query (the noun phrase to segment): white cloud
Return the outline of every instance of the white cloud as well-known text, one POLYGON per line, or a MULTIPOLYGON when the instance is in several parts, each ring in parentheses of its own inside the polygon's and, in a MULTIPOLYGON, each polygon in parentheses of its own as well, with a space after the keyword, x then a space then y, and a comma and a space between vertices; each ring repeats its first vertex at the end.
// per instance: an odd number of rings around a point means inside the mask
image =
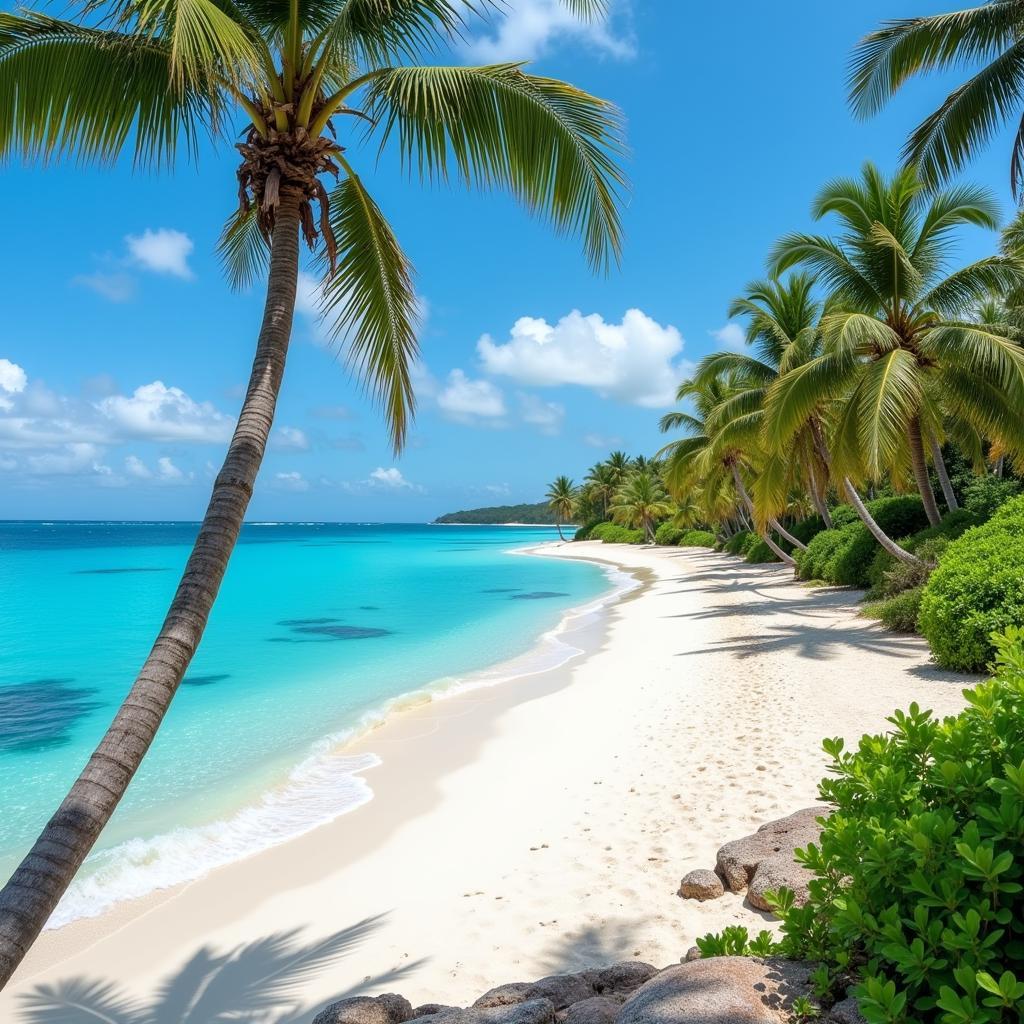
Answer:
POLYGON ((167 482, 181 482, 185 480, 186 476, 181 469, 176 466, 170 458, 165 456, 158 458, 157 463, 158 471, 160 479, 167 482))
POLYGON ((320 279, 304 271, 300 271, 298 275, 295 308, 297 313, 319 320, 320 316, 320 308, 323 296, 320 279))
POLYGON ((275 484, 278 488, 291 491, 300 492, 309 490, 309 482, 304 478, 302 474, 296 471, 280 472, 276 473, 274 478, 275 484))
POLYGON ((80 274, 72 278, 72 284, 85 287, 93 291, 112 302, 121 303, 129 301, 135 295, 135 279, 130 275, 123 273, 108 273, 99 271, 89 274, 80 274))
POLYGON ((66 444, 58 451, 27 456, 26 462, 30 473, 37 475, 66 475, 79 474, 86 471, 106 476, 111 473, 110 467, 100 464, 101 449, 90 443, 75 442, 66 444))
POLYGON ((402 473, 395 467, 388 468, 378 467, 370 473, 370 481, 375 484, 389 488, 395 489, 404 488, 411 488, 413 485, 405 479, 402 473))
POLYGON ((125 241, 132 261, 150 271, 167 274, 189 280, 194 276, 188 264, 188 257, 194 248, 194 244, 187 234, 173 229, 161 228, 156 230, 146 229, 141 236, 126 236, 125 241))
POLYGON ((506 408, 502 391, 489 381, 469 378, 461 369, 453 369, 448 376, 446 385, 437 395, 437 404, 445 415, 458 421, 470 421, 477 418, 496 419, 505 416, 506 408))
POLYGON ((196 402, 179 388, 166 386, 161 380, 136 388, 131 396, 116 395, 101 399, 96 408, 121 436, 143 438, 160 441, 223 442, 229 438, 233 427, 232 418, 218 411, 208 402, 196 402))
POLYGON ((744 351, 746 347, 746 334, 741 326, 733 322, 729 322, 720 328, 709 332, 724 348, 734 351, 744 351))
POLYGON ((124 463, 126 473, 130 476, 137 479, 148 479, 152 478, 152 472, 146 465, 141 458, 133 454, 126 457, 124 463))
POLYGON ((545 401, 537 396, 524 392, 519 392, 517 396, 520 404, 520 413, 523 421, 528 424, 537 427, 541 433, 552 436, 559 433, 565 416, 565 407, 558 403, 545 401))
POLYGON ((592 432, 584 435, 583 442, 590 447, 605 450, 612 450, 620 448, 623 443, 623 439, 615 435, 604 435, 592 432))
MULTIPOLYGON (((27 375, 21 366, 5 358, 0 358, 0 391, 9 395, 21 394, 27 387, 28 380, 27 375)), ((8 410, 13 408, 13 402, 0 393, 0 410, 8 410)))
POLYGON ((562 42, 580 42, 602 53, 623 59, 635 56, 635 47, 629 32, 605 18, 586 20, 573 14, 564 0, 511 0, 502 10, 490 32, 468 41, 464 49, 471 60, 482 63, 533 59, 562 42))
POLYGON ((286 426, 282 426, 276 430, 273 437, 274 445, 278 450, 305 451, 310 450, 310 442, 304 431, 298 428, 286 426))
POLYGON ((682 371, 674 362, 682 352, 684 341, 678 330, 671 325, 662 326, 638 309, 629 309, 620 324, 606 323, 599 314, 583 315, 576 309, 552 326, 544 319, 524 317, 517 320, 506 343, 498 343, 489 335, 482 336, 476 345, 484 367, 491 374, 508 376, 524 384, 535 386, 575 385, 592 389, 602 396, 649 408, 663 407, 671 403, 682 371))

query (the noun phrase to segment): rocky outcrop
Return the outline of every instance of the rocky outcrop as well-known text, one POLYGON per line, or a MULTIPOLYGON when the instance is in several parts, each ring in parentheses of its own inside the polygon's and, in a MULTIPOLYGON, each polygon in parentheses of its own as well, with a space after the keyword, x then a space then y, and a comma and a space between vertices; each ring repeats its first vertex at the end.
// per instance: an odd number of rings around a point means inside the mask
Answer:
POLYGON ((705 869, 698 869, 689 872, 681 881, 679 895, 684 898, 702 901, 718 898, 724 894, 724 886, 721 878, 713 871, 705 869))
POLYGON ((413 1019, 413 1009, 409 1001, 402 996, 390 993, 374 997, 355 997, 344 999, 332 1004, 319 1013, 313 1020, 313 1024, 402 1024, 413 1019))
POLYGON ((860 1012, 856 998, 850 997, 837 1003, 831 1008, 827 1020, 835 1024, 867 1024, 866 1020, 860 1012))
POLYGON ((722 957, 696 960, 667 968, 642 987, 624 1004, 616 1024, 781 1024, 790 1020, 789 1010, 797 997, 811 995, 810 966, 801 963, 772 958, 722 957))
POLYGON ((746 893, 749 904, 760 910, 771 910, 764 893, 784 887, 793 891, 797 906, 805 904, 808 898, 808 884, 814 875, 795 860, 794 851, 820 839, 821 827, 818 820, 830 814, 830 807, 819 805, 800 810, 785 818, 766 823, 753 834, 725 844, 718 852, 714 871, 696 870, 689 872, 682 880, 679 895, 685 898, 704 900, 716 898, 728 890, 735 893, 746 893))

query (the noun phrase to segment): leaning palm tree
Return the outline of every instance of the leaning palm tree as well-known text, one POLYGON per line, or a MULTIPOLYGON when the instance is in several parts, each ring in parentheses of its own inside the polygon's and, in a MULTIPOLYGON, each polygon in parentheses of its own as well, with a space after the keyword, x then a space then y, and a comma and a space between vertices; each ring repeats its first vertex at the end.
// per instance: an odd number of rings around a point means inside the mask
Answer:
POLYGON ((1011 189, 1019 198, 1024 168, 1024 79, 1021 68, 1021 55, 1024 50, 1024 5, 1018 0, 988 0, 975 7, 928 16, 891 20, 864 38, 854 52, 849 81, 852 105, 861 117, 876 114, 906 81, 917 75, 974 65, 976 72, 947 96, 940 106, 913 130, 903 151, 908 163, 917 164, 926 180, 933 184, 953 175, 1008 122, 1017 123, 1010 163, 1011 189))
MULTIPOLYGON (((113 812, 138 768, 197 648, 242 524, 273 421, 292 326, 301 238, 313 249, 324 273, 323 314, 382 409, 396 451, 401 447, 413 409, 410 367, 416 355, 416 300, 411 267, 352 157, 364 130, 417 177, 508 190, 560 230, 580 233, 591 264, 602 269, 619 256, 620 133, 618 113, 607 103, 563 82, 528 74, 521 65, 425 67, 410 65, 421 53, 447 45, 481 4, 474 0, 102 0, 80 0, 73 21, 34 11, 0 14, 0 156, 109 162, 130 151, 138 165, 165 166, 207 136, 230 141, 241 124, 237 209, 228 219, 219 247, 231 281, 239 286, 266 279, 265 310, 246 396, 192 553, 154 646, 104 738, 57 812, 0 894, 0 987, 19 964, 113 812)), ((600 11, 603 0, 566 0, 579 15, 600 11)))
POLYGON ((931 194, 913 168, 904 168, 887 180, 872 164, 866 164, 859 180, 840 179, 826 185, 814 203, 814 216, 837 215, 844 229, 838 238, 793 233, 779 241, 770 260, 775 273, 800 264, 814 271, 831 292, 823 323, 824 351, 778 379, 770 396, 769 430, 782 445, 795 436, 810 411, 832 400, 841 410, 833 439, 833 457, 841 477, 877 479, 887 472, 898 479, 911 472, 932 525, 941 519, 928 474, 928 458, 939 453, 945 416, 960 418, 991 438, 1016 446, 1024 442, 1024 351, 1013 328, 970 320, 976 305, 992 292, 1008 293, 1024 284, 1024 264, 1016 256, 992 255, 947 275, 953 230, 965 224, 996 228, 996 204, 986 191, 966 185, 931 194))
POLYGON ((550 508, 556 513, 556 525, 560 539, 564 542, 561 525, 565 521, 571 521, 577 506, 577 492, 573 481, 565 475, 559 475, 549 487, 546 496, 550 508))
POLYGON ((603 518, 607 519, 609 506, 615 491, 618 482, 618 478, 614 469, 604 461, 594 465, 588 472, 584 481, 585 490, 593 503, 600 506, 603 518))
POLYGON ((617 491, 610 507, 614 521, 642 530, 648 543, 653 543, 656 522, 675 514, 676 508, 669 500, 659 480, 649 472, 636 472, 628 475, 617 491))

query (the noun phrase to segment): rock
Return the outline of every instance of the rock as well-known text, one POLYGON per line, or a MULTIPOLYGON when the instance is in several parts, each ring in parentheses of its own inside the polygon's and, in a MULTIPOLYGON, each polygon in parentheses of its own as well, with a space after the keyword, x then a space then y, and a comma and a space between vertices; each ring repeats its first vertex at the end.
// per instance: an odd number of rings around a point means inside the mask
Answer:
POLYGON ((690 962, 701 959, 702 954, 698 946, 693 946, 688 949, 682 962, 690 962))
POLYGON ((614 1024, 625 999, 625 994, 594 996, 571 1005, 561 1019, 561 1024, 614 1024))
POLYGON ((698 960, 667 968, 636 991, 624 1005, 616 1024, 780 1024, 789 1020, 789 1009, 797 997, 811 995, 810 967, 805 964, 773 958, 718 957, 698 960))
POLYGON ((767 823, 752 835, 726 844, 718 851, 716 871, 732 892, 742 892, 751 885, 762 862, 770 860, 771 864, 766 870, 766 879, 756 887, 759 895, 765 890, 784 885, 797 891, 802 888, 805 900, 807 875, 804 868, 793 859, 793 850, 819 840, 821 828, 816 819, 830 813, 830 808, 820 805, 801 810, 785 818, 767 823))
POLYGON ((702 901, 719 898, 724 894, 725 889, 721 878, 713 871, 702 869, 697 869, 689 872, 682 880, 678 894, 683 898, 702 901))
POLYGON ((755 908, 765 911, 771 910, 764 896, 765 892, 776 890, 783 886, 793 891, 796 906, 804 906, 809 898, 808 884, 815 876, 813 872, 795 861, 792 852, 763 859, 758 865, 748 887, 747 900, 755 908))
POLYGON ((450 1008, 416 1019, 421 1024, 555 1024, 555 1010, 550 1000, 541 998, 517 1003, 483 1007, 474 1006, 467 1009, 450 1008))
POLYGON ((399 995, 389 993, 376 997, 354 997, 341 1000, 332 1004, 319 1013, 313 1020, 313 1024, 404 1024, 414 1016, 412 1007, 408 1000, 399 995))
POLYGON ((561 1010, 573 1004, 590 998, 597 993, 598 971, 585 971, 574 974, 549 976, 535 983, 528 990, 527 999, 545 998, 550 1000, 556 1010, 561 1010))
POLYGON ((595 987, 596 991, 601 994, 616 993, 631 993, 658 973, 658 969, 652 965, 639 961, 625 961, 596 971, 597 980, 595 987))
POLYGON ((413 1019, 422 1017, 435 1015, 444 1011, 460 1009, 446 1004, 431 1003, 427 1003, 412 1009, 413 1019))
POLYGON ((491 989, 486 992, 474 1002, 473 1008, 488 1008, 516 1004, 525 1001, 532 984, 528 982, 518 982, 501 985, 491 989))
POLYGON ((826 1020, 835 1024, 866 1024, 866 1020, 860 1012, 857 1000, 851 997, 833 1005, 826 1020))

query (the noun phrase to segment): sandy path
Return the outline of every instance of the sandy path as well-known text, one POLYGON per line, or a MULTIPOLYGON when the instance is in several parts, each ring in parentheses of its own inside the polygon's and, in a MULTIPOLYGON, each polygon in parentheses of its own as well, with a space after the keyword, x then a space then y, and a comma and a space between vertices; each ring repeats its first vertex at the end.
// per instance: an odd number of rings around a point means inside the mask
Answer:
MULTIPOLYGON (((398 989, 415 1001, 468 1002, 492 984, 635 956, 662 966, 678 959, 698 934, 736 921, 760 928, 760 919, 734 896, 701 905, 674 896, 680 876, 691 868, 712 866, 716 847, 768 820, 812 803, 823 760, 820 738, 882 729, 892 708, 916 700, 945 714, 958 709, 966 679, 933 669, 920 640, 885 633, 857 616, 849 593, 801 588, 780 568, 749 566, 711 552, 582 544, 556 547, 561 557, 595 557, 647 572, 647 587, 612 608, 590 655, 560 670, 402 713, 359 744, 384 758, 367 776, 376 799, 330 825, 147 902, 46 934, 0 1000, 0 1020, 24 1021, 17 998, 45 984, 66 992, 70 980, 117 980, 135 995, 151 999, 162 978, 177 976, 176 1001, 215 966, 222 968, 204 998, 242 1009, 256 990, 264 994, 267 1021, 307 1021, 323 1002, 351 992, 398 989), (302 933, 273 941, 269 937, 295 929, 302 933)), ((163 1019, 182 1019, 174 1003, 163 1019)))

